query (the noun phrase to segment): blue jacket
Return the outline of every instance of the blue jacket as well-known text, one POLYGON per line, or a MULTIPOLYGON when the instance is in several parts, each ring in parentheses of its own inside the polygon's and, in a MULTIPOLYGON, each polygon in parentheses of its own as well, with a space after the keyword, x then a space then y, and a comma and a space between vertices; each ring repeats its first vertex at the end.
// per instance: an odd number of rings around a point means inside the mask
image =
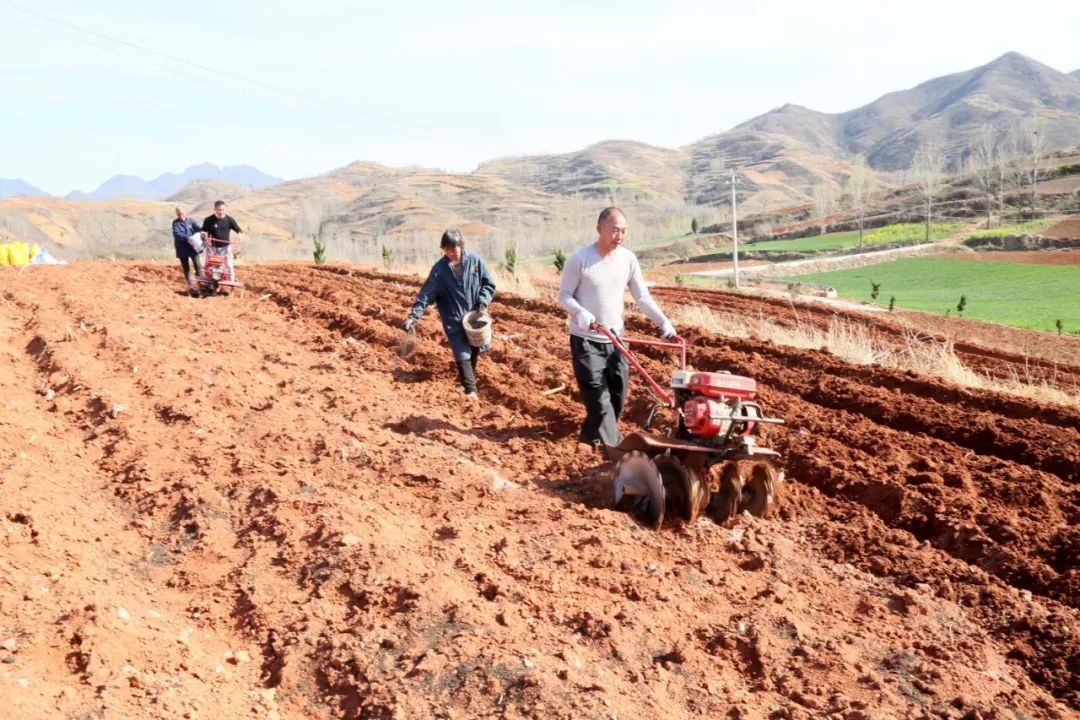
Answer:
MULTIPOLYGON (((457 359, 467 360, 472 353, 462 323, 464 316, 481 305, 489 305, 494 297, 496 289, 493 277, 483 261, 476 253, 465 250, 462 259, 464 270, 462 281, 457 280, 448 258, 444 257, 434 264, 408 316, 418 320, 433 302, 437 307, 443 327, 457 359)), ((486 351, 491 346, 485 346, 480 352, 486 351)))
POLYGON ((177 258, 197 256, 197 254, 188 242, 188 237, 193 234, 200 231, 200 226, 195 220, 188 218, 182 221, 178 218, 172 221, 172 232, 174 239, 174 244, 177 258))

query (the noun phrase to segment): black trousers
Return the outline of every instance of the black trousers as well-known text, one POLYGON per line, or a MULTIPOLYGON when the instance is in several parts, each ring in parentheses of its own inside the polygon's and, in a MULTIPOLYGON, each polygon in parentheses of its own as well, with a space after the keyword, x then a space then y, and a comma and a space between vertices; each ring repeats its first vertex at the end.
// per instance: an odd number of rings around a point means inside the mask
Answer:
POLYGON ((629 376, 628 364, 611 343, 593 341, 571 335, 570 341, 575 377, 587 412, 579 437, 580 442, 595 444, 598 440, 609 446, 617 446, 624 438, 617 425, 627 395, 629 376))
POLYGON ((189 260, 193 267, 195 276, 201 275, 201 269, 198 255, 180 257, 180 261, 188 284, 192 286, 194 279, 189 268, 189 260))
POLYGON ((457 365, 459 383, 465 393, 476 393, 477 391, 475 371, 480 349, 473 347, 468 360, 454 358, 457 365))

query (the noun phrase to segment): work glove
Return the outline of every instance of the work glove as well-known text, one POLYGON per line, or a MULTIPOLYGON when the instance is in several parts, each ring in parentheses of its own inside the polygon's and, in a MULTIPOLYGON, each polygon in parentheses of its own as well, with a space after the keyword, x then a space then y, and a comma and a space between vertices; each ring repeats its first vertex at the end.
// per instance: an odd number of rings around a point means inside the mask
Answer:
POLYGON ((677 333, 673 325, 669 322, 664 325, 661 331, 661 338, 665 341, 670 341, 677 337, 677 333))
POLYGON ((411 332, 414 331, 419 321, 415 318, 410 316, 411 317, 407 317, 402 326, 403 330, 407 332, 411 332))
POLYGON ((476 309, 479 314, 486 314, 488 310, 488 304, 483 302, 478 304, 476 309))
POLYGON ((578 327, 584 330, 590 330, 592 325, 597 321, 591 313, 586 310, 582 310, 575 315, 573 321, 578 327))

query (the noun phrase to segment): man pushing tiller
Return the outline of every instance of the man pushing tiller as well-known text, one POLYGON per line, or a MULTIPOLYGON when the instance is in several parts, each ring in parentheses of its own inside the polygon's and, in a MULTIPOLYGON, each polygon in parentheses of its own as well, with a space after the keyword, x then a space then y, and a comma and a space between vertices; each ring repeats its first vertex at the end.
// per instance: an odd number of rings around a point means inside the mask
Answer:
POLYGON ((636 303, 659 328, 661 337, 666 340, 676 337, 676 330, 649 293, 637 257, 624 246, 628 223, 624 213, 616 207, 607 207, 600 214, 596 224, 597 240, 574 253, 564 267, 558 299, 560 304, 570 315, 570 344, 574 373, 587 414, 578 437, 583 449, 597 448, 606 451, 619 445, 624 438, 617 424, 628 394, 628 364, 607 336, 596 327, 610 329, 617 337, 623 334, 624 294, 628 288, 636 303))
POLYGON ((242 231, 234 219, 225 213, 225 201, 219 200, 214 203, 214 213, 206 218, 201 226, 201 230, 190 237, 191 242, 196 251, 201 252, 205 246, 206 257, 202 272, 194 278, 193 294, 202 295, 213 295, 218 293, 224 288, 243 288, 242 284, 236 281, 233 259, 240 254, 239 241, 242 231), (230 238, 230 232, 237 232, 237 238, 234 243, 230 238))

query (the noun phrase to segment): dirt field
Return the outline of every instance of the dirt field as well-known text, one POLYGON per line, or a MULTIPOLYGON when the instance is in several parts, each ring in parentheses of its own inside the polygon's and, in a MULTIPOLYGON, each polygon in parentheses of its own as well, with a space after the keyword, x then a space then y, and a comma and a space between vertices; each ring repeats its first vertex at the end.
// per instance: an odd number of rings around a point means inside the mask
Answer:
MULTIPOLYGON (((459 394, 436 320, 424 318, 419 353, 407 363, 393 353, 418 279, 345 268, 275 263, 243 268, 244 296, 195 300, 179 294, 178 269, 154 264, 96 263, 0 272, 0 405, 2 513, 0 527, 0 717, 37 718, 877 718, 1067 718, 1080 711, 1080 529, 1080 413, 990 393, 974 394, 917 374, 848 365, 825 353, 686 332, 695 366, 755 376, 766 408, 789 423, 768 436, 788 472, 780 518, 646 530, 599 501, 611 466, 574 452, 582 408, 569 391, 542 392, 572 383, 563 314, 552 302, 499 296, 494 304, 497 347, 480 362, 482 408, 472 409, 459 394)), ((1017 356, 971 345, 964 356, 1008 366, 1017 356)), ((636 386, 624 426, 643 420, 648 401, 636 386)), ((658 354, 645 363, 663 375, 669 367, 658 354)), ((673 290, 656 292, 666 307, 679 300, 673 290)))
POLYGON ((1080 239, 1080 218, 1074 217, 1060 222, 1039 234, 1048 237, 1068 239, 1080 239))

